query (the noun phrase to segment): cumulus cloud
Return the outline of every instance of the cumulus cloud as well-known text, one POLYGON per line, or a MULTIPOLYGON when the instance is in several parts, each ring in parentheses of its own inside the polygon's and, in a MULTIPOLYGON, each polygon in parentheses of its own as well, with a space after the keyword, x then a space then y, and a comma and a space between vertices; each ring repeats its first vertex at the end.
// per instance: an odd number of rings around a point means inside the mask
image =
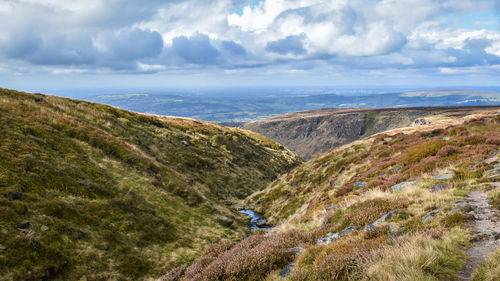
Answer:
POLYGON ((484 29, 473 25, 469 26, 457 25, 450 18, 476 13, 500 11, 500 0, 340 0, 336 1, 314 0, 218 0, 206 1, 200 0, 136 1, 76 0, 72 1, 54 0, 14 0, 0 2, 0 55, 3 59, 2 68, 18 72, 20 65, 38 66, 61 72, 70 67, 81 70, 156 72, 172 69, 182 71, 183 67, 242 69, 262 67, 298 70, 305 72, 331 65, 335 69, 419 69, 432 68, 436 69, 498 65, 500 56, 500 31, 484 29))
POLYGON ((303 46, 302 41, 307 36, 303 35, 290 35, 283 39, 275 41, 268 42, 266 46, 266 50, 283 55, 291 54, 296 55, 302 55, 307 52, 303 46))

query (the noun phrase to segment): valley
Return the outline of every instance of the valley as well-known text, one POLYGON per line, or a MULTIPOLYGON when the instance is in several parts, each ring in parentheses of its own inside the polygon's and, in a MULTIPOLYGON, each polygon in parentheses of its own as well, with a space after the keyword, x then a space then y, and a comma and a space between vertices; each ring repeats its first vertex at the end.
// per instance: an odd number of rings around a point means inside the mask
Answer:
POLYGON ((140 114, 104 105, 65 98, 0 89, 0 185, 1 189, 0 204, 0 274, 6 280, 162 280, 166 281, 221 280, 309 281, 336 280, 494 280, 500 266, 498 261, 500 190, 500 106, 455 107, 332 109, 296 112, 245 124, 244 129, 226 127, 208 122, 185 118, 140 114))

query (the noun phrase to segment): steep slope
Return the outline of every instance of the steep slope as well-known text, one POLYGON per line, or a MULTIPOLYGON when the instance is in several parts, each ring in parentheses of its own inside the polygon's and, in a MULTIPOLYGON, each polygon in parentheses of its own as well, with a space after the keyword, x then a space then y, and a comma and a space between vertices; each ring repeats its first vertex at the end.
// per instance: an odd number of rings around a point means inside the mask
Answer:
MULTIPOLYGON (((479 189, 490 192, 492 206, 498 206, 500 173, 500 116, 494 111, 485 111, 463 118, 445 118, 430 125, 387 131, 338 148, 314 158, 281 177, 266 188, 250 196, 245 203, 263 213, 276 227, 267 234, 258 233, 238 243, 221 242, 207 249, 199 260, 189 267, 179 267, 167 273, 162 280, 291 280, 295 281, 350 280, 457 280, 466 263, 469 244, 484 239, 491 241, 500 239, 500 234, 489 231, 473 232, 468 229, 474 220, 484 220, 483 215, 468 198, 468 194, 479 189)), ((492 257, 480 269, 480 274, 491 274, 500 264, 492 257)), ((497 223, 500 218, 496 217, 487 219, 497 223)))
POLYGON ((300 159, 285 148, 263 137, 243 130, 227 128, 206 122, 186 119, 143 115, 102 105, 62 98, 0 89, 0 274, 3 280, 39 280, 43 279, 86 280, 136 280, 157 277, 171 266, 188 262, 197 256, 206 244, 223 238, 238 239, 245 235, 246 227, 245 220, 226 207, 229 202, 240 199, 264 187, 266 183, 300 163, 300 159))
POLYGON ((325 109, 296 112, 268 118, 260 121, 246 123, 243 128, 259 133, 284 145, 305 159, 309 159, 316 155, 327 152, 334 148, 373 134, 388 130, 420 124, 424 122, 432 122, 433 116, 440 115, 464 116, 478 110, 482 110, 489 107, 416 107, 414 108, 390 108, 368 109, 325 109))

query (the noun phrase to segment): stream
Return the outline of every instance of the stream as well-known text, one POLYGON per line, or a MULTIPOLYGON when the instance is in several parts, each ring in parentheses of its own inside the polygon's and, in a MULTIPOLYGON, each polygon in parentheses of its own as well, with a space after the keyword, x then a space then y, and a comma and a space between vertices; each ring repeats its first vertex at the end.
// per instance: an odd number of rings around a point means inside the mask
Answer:
POLYGON ((260 229, 267 230, 272 228, 273 227, 265 222, 267 222, 264 216, 258 213, 251 209, 248 209, 244 210, 240 210, 239 213, 246 215, 250 217, 249 227, 253 230, 260 229))

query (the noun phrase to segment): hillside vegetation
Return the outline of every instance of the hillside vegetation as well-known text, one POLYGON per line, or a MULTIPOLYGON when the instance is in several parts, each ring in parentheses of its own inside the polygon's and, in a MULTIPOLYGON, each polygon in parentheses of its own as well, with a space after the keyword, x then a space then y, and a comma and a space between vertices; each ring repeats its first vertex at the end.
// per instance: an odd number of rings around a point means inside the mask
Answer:
MULTIPOLYGON (((478 249, 482 244, 476 241, 486 241, 490 247, 481 253, 485 255, 500 245, 498 226, 498 213, 489 208, 499 207, 500 167, 500 115, 491 111, 445 122, 409 129, 394 130, 357 141, 316 157, 282 176, 267 187, 246 199, 245 204, 263 213, 276 227, 268 233, 257 233, 237 243, 221 242, 210 246, 198 261, 190 266, 178 267, 168 272, 161 280, 265 280, 269 281, 372 280, 412 280, 458 280, 459 276, 471 276, 471 262, 477 262, 476 257, 470 256, 469 249, 478 249), (487 222, 495 226, 491 229, 475 229, 473 221, 487 222), (474 198, 484 196, 480 203, 474 198), (490 196, 490 206, 485 195, 490 196)), ((474 274, 474 280, 500 280, 498 252, 493 254, 474 274)))
POLYGON ((230 240, 241 239, 247 230, 246 221, 228 208, 229 204, 263 188, 266 184, 300 163, 300 159, 284 147, 254 133, 194 120, 143 115, 107 106, 63 98, 0 89, 0 274, 2 280, 128 280, 152 279, 159 276, 173 266, 190 262, 199 255, 206 245, 224 238, 230 240))
POLYGON ((500 109, 500 107, 428 107, 360 109, 323 109, 290 113, 272 117, 259 121, 247 123, 242 127, 263 135, 284 145, 305 159, 309 159, 315 156, 329 151, 337 147, 374 134, 393 129, 430 123, 437 117, 442 118, 446 116, 454 119, 487 109, 500 109))

